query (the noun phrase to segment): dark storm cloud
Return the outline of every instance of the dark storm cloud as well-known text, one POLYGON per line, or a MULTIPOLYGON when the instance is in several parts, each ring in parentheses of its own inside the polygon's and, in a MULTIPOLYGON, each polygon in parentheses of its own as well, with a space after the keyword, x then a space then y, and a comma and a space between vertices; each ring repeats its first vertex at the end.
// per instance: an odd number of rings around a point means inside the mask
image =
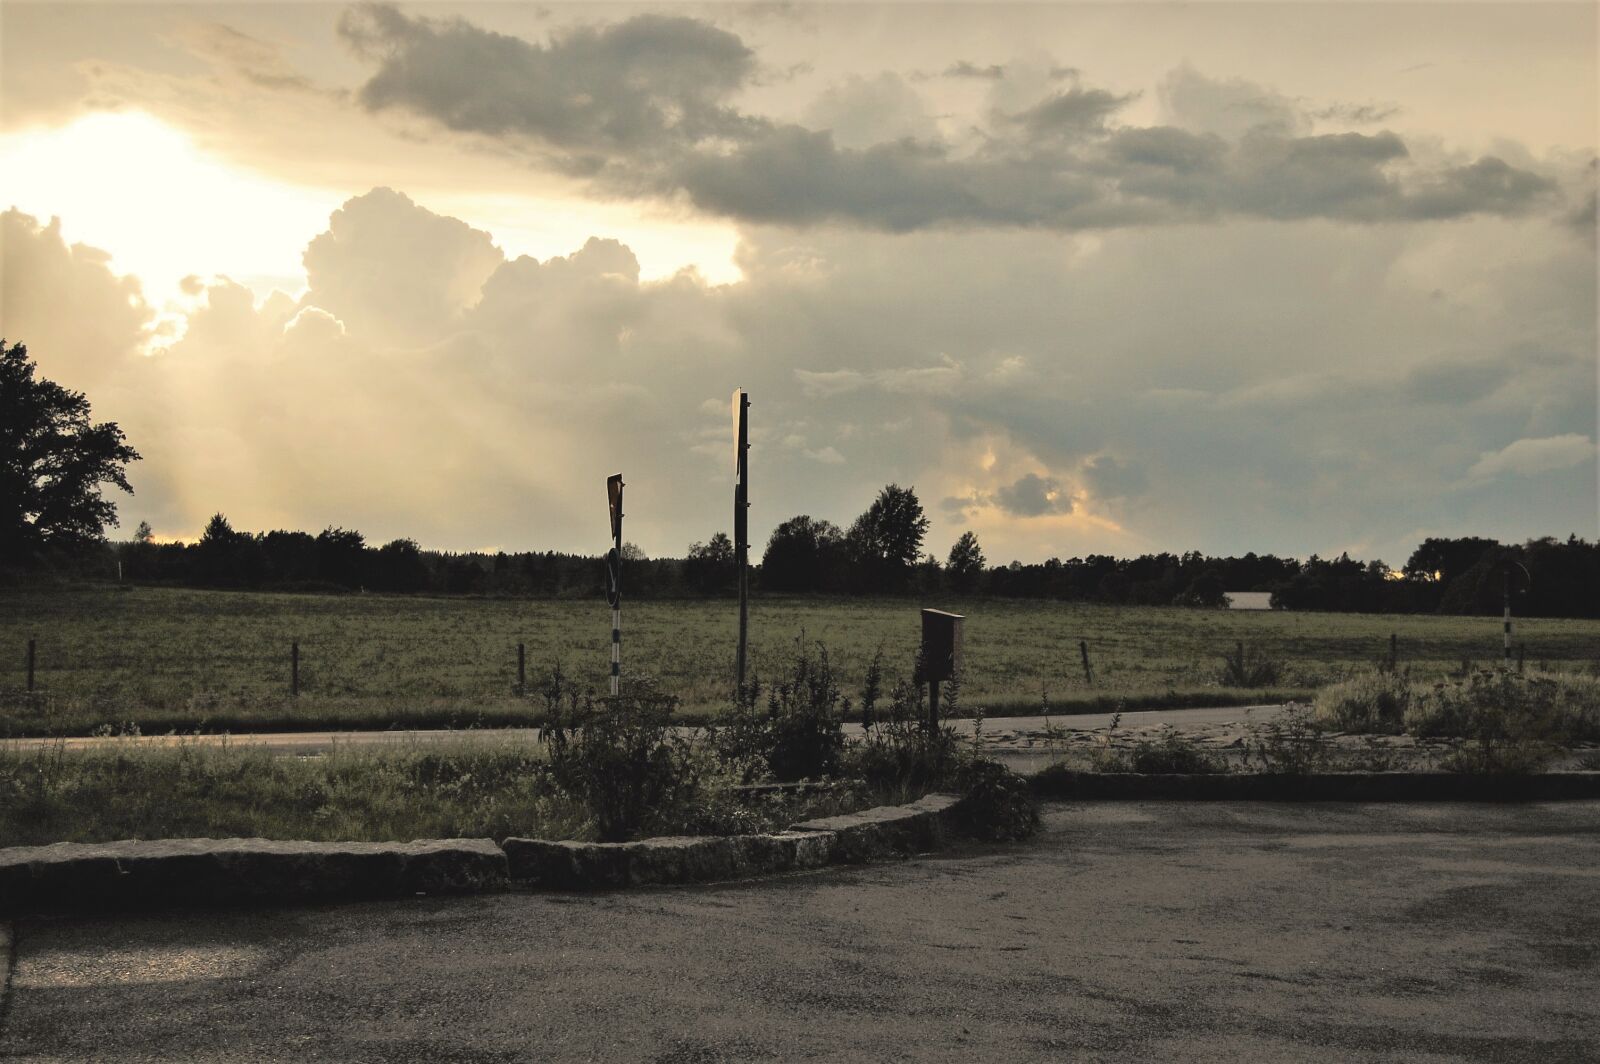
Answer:
POLYGON ((1099 130, 1110 116, 1135 98, 1137 94, 1118 95, 1103 90, 1074 87, 1068 91, 1056 93, 1018 114, 1007 116, 1011 121, 1019 123, 1032 136, 1075 135, 1099 130))
POLYGON ((371 111, 400 106, 430 116, 451 129, 497 135, 525 135, 563 151, 644 154, 740 131, 749 123, 719 102, 754 74, 755 55, 737 36, 688 17, 645 14, 602 28, 580 27, 557 31, 546 46, 482 29, 462 19, 410 18, 388 5, 368 4, 348 10, 339 21, 339 33, 361 57, 377 63, 377 72, 360 88, 359 99, 371 111))
POLYGON ((1054 479, 1028 473, 1010 484, 1000 487, 995 494, 994 501, 1003 510, 1017 517, 1035 517, 1049 514, 1070 513, 1073 508, 1071 497, 1054 479))
MULTIPOLYGON (((757 74, 756 54, 736 35, 691 18, 642 15, 608 26, 565 29, 542 45, 482 29, 462 19, 412 18, 386 5, 365 5, 346 12, 339 31, 360 56, 378 66, 357 97, 371 111, 400 108, 432 118, 449 129, 497 138, 595 182, 607 194, 685 196, 702 210, 742 221, 802 225, 830 222, 896 232, 939 226, 1031 227, 1068 230, 1251 216, 1285 220, 1321 218, 1364 223, 1520 214, 1557 197, 1554 181, 1492 157, 1442 171, 1417 166, 1403 141, 1392 132, 1309 135, 1310 119, 1293 101, 1247 82, 1212 80, 1184 66, 1163 82, 1160 95, 1175 124, 1144 128, 1112 126, 1115 114, 1136 96, 1073 84, 1024 107, 993 112, 980 148, 962 152, 942 141, 899 78, 847 87, 853 100, 870 88, 893 104, 882 122, 844 123, 837 114, 822 130, 741 113, 727 101, 757 74)), ((951 66, 954 76, 1005 78, 1004 70, 966 63, 951 66)))

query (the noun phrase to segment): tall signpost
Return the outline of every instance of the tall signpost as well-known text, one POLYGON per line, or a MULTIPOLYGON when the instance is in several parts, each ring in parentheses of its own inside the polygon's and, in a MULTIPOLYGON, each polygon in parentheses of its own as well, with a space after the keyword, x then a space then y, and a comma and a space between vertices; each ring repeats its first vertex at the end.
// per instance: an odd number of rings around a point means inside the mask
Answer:
POLYGON ((748 419, 749 397, 743 390, 735 389, 732 399, 735 449, 734 533, 738 578, 739 616, 736 667, 738 689, 743 690, 746 677, 748 610, 748 419))
POLYGON ((613 546, 607 557, 607 596, 612 612, 611 658, 610 667, 610 693, 614 698, 620 694, 620 645, 621 641, 620 578, 623 509, 622 504, 624 483, 620 473, 607 478, 608 499, 613 546))

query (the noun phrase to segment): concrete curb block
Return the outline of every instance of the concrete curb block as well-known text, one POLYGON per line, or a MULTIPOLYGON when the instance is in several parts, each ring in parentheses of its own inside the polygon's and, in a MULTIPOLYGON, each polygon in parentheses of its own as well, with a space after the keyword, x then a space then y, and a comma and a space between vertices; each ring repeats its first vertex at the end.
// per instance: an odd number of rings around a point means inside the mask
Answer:
POLYGON ((1303 775, 1237 774, 1175 774, 1093 773, 1045 770, 1030 777, 1030 785, 1037 797, 1094 800, 1143 800, 1302 801, 1334 802, 1429 801, 1515 802, 1587 799, 1600 799, 1600 772, 1551 773, 1526 776, 1489 777, 1439 773, 1346 773, 1303 775))
POLYGON ((624 843, 586 843, 510 838, 501 846, 488 839, 423 840, 406 843, 328 843, 250 839, 186 839, 0 848, 0 913, 100 910, 185 905, 268 904, 286 902, 494 891, 512 884, 570 890, 737 879, 866 860, 881 854, 918 852, 937 846, 961 798, 936 793, 911 804, 810 821, 778 834, 719 837, 660 838, 624 843))
POLYGON ((179 904, 202 905, 402 896, 420 893, 463 893, 502 889, 508 885, 506 854, 490 839, 422 840, 406 843, 328 843, 255 839, 179 839, 88 844, 61 843, 45 846, 0 849, 0 912, 138 908, 179 904))
POLYGON ((596 889, 658 883, 684 883, 736 879, 820 867, 832 863, 863 861, 882 854, 914 852, 935 847, 943 836, 945 822, 960 802, 959 796, 934 793, 906 806, 879 807, 858 813, 803 822, 780 834, 718 837, 660 838, 621 843, 589 843, 512 838, 504 842, 512 880, 529 885, 559 889, 596 889))

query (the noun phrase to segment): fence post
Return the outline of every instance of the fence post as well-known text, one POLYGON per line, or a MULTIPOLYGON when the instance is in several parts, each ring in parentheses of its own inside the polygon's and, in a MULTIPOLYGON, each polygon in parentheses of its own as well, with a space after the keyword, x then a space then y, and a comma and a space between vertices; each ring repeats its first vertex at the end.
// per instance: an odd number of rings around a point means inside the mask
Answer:
POLYGON ((1389 641, 1389 668, 1391 672, 1396 670, 1397 666, 1397 634, 1392 632, 1389 641))
POLYGON ((1086 641, 1080 639, 1080 652, 1082 661, 1082 665, 1087 685, 1093 687, 1092 675, 1086 641))
POLYGON ((36 639, 30 638, 27 644, 26 669, 26 687, 29 694, 34 693, 35 682, 36 639))
POLYGON ((293 641, 291 645, 291 697, 297 698, 299 693, 299 650, 298 641, 293 641))
POLYGON ((517 682, 516 693, 520 698, 525 692, 525 644, 520 642, 517 645, 517 682))

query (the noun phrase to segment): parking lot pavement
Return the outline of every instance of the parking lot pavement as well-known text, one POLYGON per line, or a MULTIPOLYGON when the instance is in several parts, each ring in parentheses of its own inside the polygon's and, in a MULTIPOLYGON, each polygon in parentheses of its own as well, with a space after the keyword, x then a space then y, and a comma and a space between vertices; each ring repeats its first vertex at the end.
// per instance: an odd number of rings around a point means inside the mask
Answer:
POLYGON ((0 1056, 32 1061, 567 1061, 870 1060, 1595 1061, 1600 1043, 1600 802, 1508 806, 1190 804, 1149 802, 1050 805, 1043 836, 1029 844, 967 847, 936 856, 743 884, 651 889, 600 895, 522 894, 245 912, 25 920, 17 927, 15 976, 0 1031, 0 1056))

